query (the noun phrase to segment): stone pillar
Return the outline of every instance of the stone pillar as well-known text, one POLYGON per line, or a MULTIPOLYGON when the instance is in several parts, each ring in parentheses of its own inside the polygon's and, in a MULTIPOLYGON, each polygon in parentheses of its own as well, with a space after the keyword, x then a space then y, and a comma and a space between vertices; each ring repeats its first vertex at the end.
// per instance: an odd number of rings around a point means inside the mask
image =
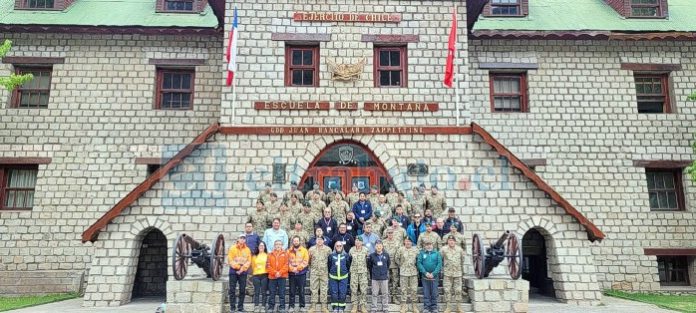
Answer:
POLYGON ((166 313, 216 313, 225 312, 224 302, 228 289, 228 283, 226 280, 214 281, 208 278, 197 278, 193 279, 186 279, 179 281, 173 279, 167 280, 167 302, 166 313))
POLYGON ((529 282, 523 279, 513 280, 503 277, 495 277, 483 279, 479 279, 472 277, 466 277, 465 282, 474 313, 475 312, 512 312, 517 313, 524 312, 528 312, 529 286, 529 282))

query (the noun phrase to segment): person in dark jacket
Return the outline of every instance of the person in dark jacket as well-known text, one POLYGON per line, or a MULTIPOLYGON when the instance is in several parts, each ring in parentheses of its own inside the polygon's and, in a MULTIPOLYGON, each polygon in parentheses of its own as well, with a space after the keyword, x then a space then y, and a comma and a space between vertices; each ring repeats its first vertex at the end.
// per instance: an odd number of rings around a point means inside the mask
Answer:
POLYGON ((250 250, 252 254, 253 255, 257 255, 259 251, 258 250, 259 243, 261 242, 261 238, 252 230, 254 230, 253 225, 252 223, 246 223, 245 226, 246 245, 250 250))
POLYGON ((331 241, 335 244, 335 243, 340 241, 343 243, 344 249, 347 253, 349 253, 351 248, 354 246, 354 238, 351 234, 347 232, 347 227, 345 223, 341 223, 338 228, 338 232, 333 236, 331 241))
POLYGON ((307 241, 307 250, 316 244, 316 238, 321 236, 324 240, 324 245, 331 247, 331 240, 329 237, 325 236, 323 231, 320 227, 316 227, 314 232, 314 236, 307 241))
POLYGON ((333 312, 341 313, 345 311, 349 279, 349 271, 351 263, 351 258, 349 254, 344 251, 342 242, 337 242, 335 245, 335 251, 328 257, 329 281, 329 291, 333 312))
POLYGON ((413 222, 408 226, 407 230, 407 234, 408 238, 412 241, 415 246, 418 242, 418 238, 422 233, 426 232, 426 227, 424 222, 422 222, 420 213, 416 213, 414 216, 413 222))
POLYGON ((401 204, 397 204, 395 209, 395 213, 392 217, 392 219, 396 219, 400 226, 405 230, 407 229, 410 223, 410 220, 408 216, 404 213, 404 209, 402 205, 401 204))
POLYGON ((453 224, 457 224, 457 231, 460 233, 464 232, 463 231, 463 225, 460 219, 456 216, 455 209, 451 206, 448 210, 448 215, 446 221, 445 219, 445 224, 444 229, 449 230, 451 225, 453 224))
POLYGON ((321 228, 326 236, 331 239, 338 231, 338 225, 335 219, 332 218, 331 212, 331 208, 324 208, 322 217, 317 221, 316 226, 321 228))
POLYGON ((352 208, 352 211, 359 222, 360 228, 358 234, 362 234, 362 225, 372 217, 372 204, 367 199, 365 193, 361 193, 360 196, 359 201, 354 204, 352 208))
POLYGON ((355 218, 355 214, 351 211, 352 212, 348 212, 346 218, 346 223, 345 221, 347 232, 351 234, 353 238, 357 238, 358 234, 358 230, 361 228, 359 221, 355 218))
POLYGON ((388 309, 388 288, 389 268, 391 260, 389 254, 384 251, 384 247, 381 240, 376 243, 375 252, 374 252, 368 256, 367 265, 371 276, 372 304, 371 312, 382 313, 386 313, 388 309))

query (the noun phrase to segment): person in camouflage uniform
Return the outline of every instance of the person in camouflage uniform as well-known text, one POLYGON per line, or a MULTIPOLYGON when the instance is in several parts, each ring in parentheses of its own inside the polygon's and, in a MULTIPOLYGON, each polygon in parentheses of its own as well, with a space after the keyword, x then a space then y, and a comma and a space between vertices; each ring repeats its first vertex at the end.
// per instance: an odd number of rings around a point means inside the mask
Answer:
POLYGON ((258 197, 257 200, 260 200, 264 205, 264 206, 268 207, 268 203, 270 202, 270 196, 272 192, 272 186, 270 182, 265 183, 265 189, 260 192, 258 197))
POLYGON ((336 200, 336 196, 337 194, 341 196, 341 199, 345 198, 345 194, 342 191, 335 188, 333 188, 325 195, 324 199, 327 204, 329 204, 335 201, 336 200))
POLYGON ((397 193, 398 197, 395 204, 393 206, 395 209, 400 204, 403 209, 403 211, 406 216, 411 217, 413 216, 414 212, 413 213, 413 208, 410 202, 405 199, 405 194, 400 191, 397 193))
POLYGON ((381 213, 381 217, 386 220, 387 219, 391 218, 392 214, 392 208, 386 200, 386 196, 384 195, 379 195, 377 204, 373 203, 373 212, 379 212, 381 213))
POLYGON ((352 192, 347 195, 347 199, 346 197, 348 203, 351 208, 353 207, 354 203, 358 201, 360 196, 360 193, 358 189, 357 185, 353 185, 352 188, 352 192))
POLYGON ((303 206, 303 209, 298 214, 294 215, 294 222, 299 222, 302 224, 302 228, 308 232, 312 232, 315 229, 316 221, 320 218, 311 211, 311 208, 308 206, 303 206))
POLYGON ((433 226, 432 223, 426 222, 425 227, 426 225, 426 232, 421 234, 418 238, 417 245, 420 249, 425 249, 425 242, 429 242, 433 243, 435 251, 436 250, 438 250, 440 246, 441 242, 441 240, 437 233, 432 230, 433 226))
POLYGON ((308 249, 310 264, 310 278, 311 304, 308 312, 313 313, 316 307, 318 312, 328 313, 327 299, 328 295, 328 259, 333 250, 324 244, 323 237, 317 237, 315 245, 308 249))
MULTIPOLYGON (((403 241, 403 239, 407 237, 406 230, 402 227, 399 224, 398 220, 393 218, 393 219, 388 220, 388 221, 391 225, 386 228, 383 234, 382 238, 387 238, 388 232, 389 231, 391 230, 395 239, 399 244, 400 246, 403 241)), ((393 252, 389 254, 393 255, 393 252)))
POLYGON ((292 195, 294 195, 298 198, 296 199, 301 202, 304 201, 304 197, 303 193, 299 190, 297 190, 297 182, 293 181, 291 183, 291 187, 289 191, 285 193, 283 200, 284 201, 282 202, 287 204, 290 200, 292 195))
POLYGON ((466 252, 466 242, 467 240, 464 235, 458 232, 459 225, 457 223, 453 223, 449 225, 450 229, 450 230, 449 234, 445 235, 442 240, 441 242, 441 246, 445 246, 449 237, 454 237, 457 246, 459 246, 462 250, 466 252))
MULTIPOLYGON (((399 268, 396 262, 391 262, 389 266, 389 276, 388 287, 392 303, 399 304, 399 296, 397 295, 399 292, 399 268)), ((394 229, 390 227, 385 230, 386 238, 382 241, 384 249, 389 255, 393 258, 397 256, 402 245, 402 241, 398 239, 394 236, 394 229)), ((397 226, 397 228, 403 230, 402 228, 397 226)))
POLYGON ((313 187, 313 189, 309 191, 305 194, 305 199, 311 200, 315 199, 314 195, 317 194, 319 195, 319 199, 323 201, 325 197, 325 195, 324 191, 320 190, 320 186, 318 184, 314 184, 313 187))
POLYGON ((417 307, 417 299, 418 271, 416 261, 420 250, 413 245, 412 241, 407 238, 403 240, 403 245, 399 250, 398 254, 396 255, 395 260, 399 268, 399 273, 400 277, 399 282, 402 287, 400 291, 402 294, 400 313, 405 313, 407 310, 407 306, 411 305, 413 309, 413 312, 418 312, 417 307))
POLYGON ((410 217, 413 217, 416 213, 423 214, 424 214, 425 206, 425 202, 426 200, 424 195, 420 188, 414 187, 413 186, 412 193, 412 197, 410 201, 411 206, 411 211, 409 214, 410 217))
POLYGON ((296 214, 302 211, 303 205, 302 200, 301 202, 297 196, 298 195, 291 195, 290 200, 289 202, 285 203, 291 213, 296 214))
POLYGON ((343 201, 341 193, 334 193, 334 200, 328 206, 331 210, 333 218, 339 223, 345 222, 347 212, 351 210, 347 202, 343 201))
POLYGON ((461 305, 462 291, 462 279, 464 272, 464 252, 456 243, 454 236, 448 234, 447 239, 447 245, 440 250, 443 260, 443 272, 444 276, 443 283, 444 293, 446 301, 444 313, 451 313, 450 308, 453 302, 456 307, 456 311, 459 313, 464 313, 461 305))
POLYGON ((271 222, 271 217, 265 209, 263 202, 257 199, 256 204, 256 210, 250 214, 246 222, 252 223, 254 230, 257 234, 263 234, 268 227, 270 220, 271 222))
POLYGON ((273 218, 277 218, 280 220, 281 228, 286 231, 288 231, 293 228, 292 227, 294 218, 294 214, 289 209, 287 205, 281 203, 279 212, 274 215, 273 218))
POLYGON ((276 214, 279 210, 279 209, 281 202, 278 198, 276 193, 272 192, 270 195, 270 199, 268 203, 264 205, 267 211, 270 215, 272 215, 276 214))
POLYGON ((310 207, 312 208, 312 212, 317 215, 320 216, 322 215, 325 208, 327 207, 325 202, 321 199, 321 195, 317 193, 313 193, 312 195, 311 193, 312 198, 310 202, 310 207))
POLYGON ((351 275, 350 284, 352 306, 351 313, 363 312, 367 312, 367 294, 370 290, 370 286, 368 280, 368 275, 367 258, 370 253, 367 248, 363 246, 363 241, 362 236, 358 236, 355 241, 355 245, 349 253, 352 259, 350 270, 351 275))
POLYGON ((391 186, 389 187, 389 191, 386 195, 386 200, 392 209, 393 208, 396 206, 398 198, 398 195, 396 191, 394 186, 391 186))
MULTIPOLYGON (((306 242, 309 240, 310 236, 304 229, 302 223, 299 221, 295 220, 294 223, 294 228, 288 232, 288 236, 291 242, 293 237, 298 237, 302 246, 306 245, 306 242)), ((289 244, 291 243, 290 241, 289 244)))
POLYGON ((439 192, 438 187, 434 184, 431 188, 431 192, 426 198, 426 208, 431 210, 434 218, 440 217, 444 213, 446 209, 446 201, 443 194, 439 192))
POLYGON ((380 193, 379 195, 379 190, 376 184, 371 187, 371 190, 367 198, 367 199, 373 206, 377 204, 379 199, 380 193))
POLYGON ((381 217, 381 212, 379 212, 375 211, 372 216, 372 217, 369 221, 372 225, 372 231, 379 237, 381 237, 386 227, 387 226, 385 222, 381 217))

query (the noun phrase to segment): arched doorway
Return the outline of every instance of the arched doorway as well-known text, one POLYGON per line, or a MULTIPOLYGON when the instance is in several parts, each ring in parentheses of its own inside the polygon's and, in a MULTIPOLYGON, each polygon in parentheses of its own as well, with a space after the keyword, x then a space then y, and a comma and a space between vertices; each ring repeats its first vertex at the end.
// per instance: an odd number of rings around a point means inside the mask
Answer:
POLYGON ((552 279, 548 277, 548 260, 546 246, 546 238, 538 230, 533 228, 526 232, 522 239, 523 253, 525 260, 522 274, 522 278, 530 282, 530 293, 534 294, 538 294, 555 298, 555 294, 552 279))
POLYGON ((167 265, 167 240, 164 234, 156 228, 152 228, 146 234, 143 239, 138 260, 138 265, 134 282, 132 294, 132 299, 143 297, 166 297, 167 265))
POLYGON ((309 166, 306 172, 300 181, 299 188, 304 192, 311 190, 314 184, 318 184, 324 192, 329 192, 333 187, 347 194, 351 192, 353 184, 358 186, 359 191, 368 193, 371 186, 377 185, 382 194, 386 193, 393 182, 386 170, 377 157, 364 144, 349 140, 343 140, 331 144, 323 149, 309 166))

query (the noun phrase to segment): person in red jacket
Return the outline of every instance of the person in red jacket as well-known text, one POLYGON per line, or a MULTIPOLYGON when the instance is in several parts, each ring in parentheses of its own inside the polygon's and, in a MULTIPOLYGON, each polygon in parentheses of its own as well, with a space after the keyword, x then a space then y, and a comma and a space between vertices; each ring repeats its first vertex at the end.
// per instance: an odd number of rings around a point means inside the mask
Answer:
POLYGON ((279 302, 278 311, 284 313, 286 312, 285 305, 285 299, 286 287, 289 270, 289 257, 288 252, 283 249, 283 242, 277 239, 274 243, 274 250, 268 255, 267 270, 269 282, 269 288, 270 296, 268 300, 268 311, 275 312, 275 297, 278 296, 279 302))

